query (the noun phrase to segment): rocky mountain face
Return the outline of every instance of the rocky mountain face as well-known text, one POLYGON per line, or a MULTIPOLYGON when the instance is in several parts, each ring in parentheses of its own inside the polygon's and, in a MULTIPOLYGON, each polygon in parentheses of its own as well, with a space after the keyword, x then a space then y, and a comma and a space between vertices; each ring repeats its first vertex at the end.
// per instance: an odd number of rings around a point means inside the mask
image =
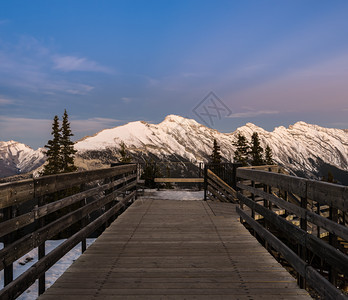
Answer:
POLYGON ((10 141, 4 142, 0 141, 0 178, 10 176, 31 172, 41 166, 45 161, 45 155, 42 149, 34 150, 28 146, 24 144, 14 141, 10 141))
MULTIPOLYGON (((75 143, 75 148, 78 152, 76 161, 78 165, 82 162, 81 168, 85 169, 90 168, 89 161, 95 166, 104 166, 119 160, 120 155, 118 151, 121 143, 125 143, 127 149, 135 160, 139 162, 152 161, 178 161, 207 162, 212 151, 213 139, 217 140, 220 146, 222 155, 226 161, 233 161, 235 148, 233 144, 236 140, 238 133, 244 134, 250 142, 253 132, 258 132, 262 148, 269 145, 272 150, 274 161, 285 168, 291 173, 311 178, 319 178, 327 175, 329 169, 339 181, 348 185, 348 134, 347 130, 325 128, 315 125, 299 122, 286 128, 282 126, 276 128, 271 133, 249 122, 232 133, 223 133, 200 124, 194 120, 173 115, 169 115, 160 124, 150 124, 142 121, 132 122, 122 126, 104 130, 91 137, 87 137, 75 143)), ((42 150, 34 151, 25 145, 13 142, 0 142, 0 163, 1 169, 0 176, 4 177, 3 166, 7 174, 12 170, 18 173, 34 169, 44 160, 42 150), (17 145, 14 149, 8 145, 17 145)))

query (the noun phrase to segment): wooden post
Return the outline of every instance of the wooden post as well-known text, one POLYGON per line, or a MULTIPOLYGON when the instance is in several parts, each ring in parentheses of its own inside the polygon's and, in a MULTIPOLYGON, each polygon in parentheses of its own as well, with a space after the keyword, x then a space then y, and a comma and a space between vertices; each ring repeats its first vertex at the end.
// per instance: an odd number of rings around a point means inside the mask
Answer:
MULTIPOLYGON (((38 291, 39 295, 42 295, 45 291, 45 273, 44 273, 39 277, 38 284, 38 291)), ((45 254, 45 240, 38 248, 38 260, 44 258, 45 254)), ((38 205, 39 207, 45 205, 45 198, 43 197, 39 197, 38 200, 38 205)), ((38 223, 38 227, 41 228, 45 225, 45 218, 43 217, 39 219, 38 223)))
MULTIPOLYGON (((321 212, 320 211, 320 204, 321 203, 317 202, 317 213, 320 217, 321 212)), ((321 226, 317 225, 317 237, 320 238, 320 227, 321 226)))
POLYGON ((207 165, 205 165, 204 168, 204 201, 208 200, 207 199, 207 190, 208 186, 206 185, 208 185, 207 178, 207 165))
MULTIPOLYGON (((244 205, 242 201, 239 201, 239 205, 241 210, 245 209, 244 208, 244 205)), ((244 190, 242 189, 239 190, 241 191, 237 191, 243 195, 244 190)), ((244 218, 240 217, 240 223, 243 224, 243 219, 244 218)), ((243 184, 244 184, 243 180, 241 178, 240 182, 243 184)))
MULTIPOLYGON (((330 266, 329 269, 329 280, 336 288, 337 284, 337 272, 334 268, 330 266)), ((329 210, 329 219, 337 223, 338 221, 338 209, 333 207, 330 207, 329 210)), ((329 244, 333 246, 333 247, 337 249, 338 244, 337 235, 330 233, 329 234, 329 244)))
MULTIPOLYGON (((269 207, 268 200, 264 199, 263 202, 263 206, 268 209, 269 207)), ((264 217, 263 222, 264 226, 267 231, 269 228, 268 223, 264 217)), ((265 184, 264 185, 264 192, 268 193, 269 189, 269 186, 265 184)), ((265 239, 265 247, 268 251, 269 250, 269 246, 267 241, 265 239)))
MULTIPOLYGON (((198 178, 201 178, 202 176, 202 164, 203 163, 199 162, 199 167, 198 178)), ((198 186, 199 192, 201 189, 201 183, 199 183, 198 186)))
MULTIPOLYGON (((255 212, 253 208, 251 212, 251 216, 254 220, 255 218, 255 212)), ((252 192, 251 197, 253 201, 254 203, 255 201, 255 194, 253 193, 252 192)), ((252 187, 255 188, 255 181, 252 180, 251 183, 252 187)))
MULTIPOLYGON (((302 246, 298 246, 298 254, 302 259, 305 263, 307 259, 307 251, 306 247, 302 246)), ((301 276, 298 273, 298 279, 297 279, 299 287, 304 289, 306 287, 306 283, 305 278, 301 276)), ((300 228, 306 232, 307 232, 307 223, 306 214, 304 218, 301 217, 300 220, 300 228)), ((307 210, 307 206, 308 202, 306 197, 301 197, 301 208, 307 210)))
MULTIPOLYGON (((4 268, 4 287, 13 281, 13 264, 10 264, 4 268)), ((12 218, 12 214, 13 210, 12 206, 11 206, 3 209, 3 212, 4 220, 8 220, 12 218)), ((4 238, 4 247, 5 247, 13 242, 13 233, 8 233, 4 238)))
MULTIPOLYGON (((81 242, 81 252, 84 253, 87 247, 86 244, 86 238, 83 238, 81 242)), ((88 219, 88 215, 81 220, 81 229, 85 227, 86 226, 88 222, 87 217, 88 219)), ((85 197, 84 199, 80 201, 80 207, 85 206, 87 204, 87 200, 85 197)), ((80 190, 81 192, 86 190, 86 184, 81 184, 80 186, 80 190)))

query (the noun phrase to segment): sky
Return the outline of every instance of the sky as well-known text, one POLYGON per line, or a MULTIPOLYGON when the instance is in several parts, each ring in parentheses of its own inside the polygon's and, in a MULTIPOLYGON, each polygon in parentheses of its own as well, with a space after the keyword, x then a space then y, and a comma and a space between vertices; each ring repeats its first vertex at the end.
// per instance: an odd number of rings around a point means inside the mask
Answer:
POLYGON ((75 140, 102 130, 138 120, 159 124, 169 113, 195 119, 199 122, 223 132, 231 132, 249 122, 271 131, 278 126, 288 126, 300 121, 327 127, 348 129, 348 1, 299 0, 196 1, 192 0, 126 1, 55 0, 13 1, 0 0, 0 141, 15 140, 36 148, 44 146, 50 138, 52 120, 56 114, 61 117, 67 108, 75 140))

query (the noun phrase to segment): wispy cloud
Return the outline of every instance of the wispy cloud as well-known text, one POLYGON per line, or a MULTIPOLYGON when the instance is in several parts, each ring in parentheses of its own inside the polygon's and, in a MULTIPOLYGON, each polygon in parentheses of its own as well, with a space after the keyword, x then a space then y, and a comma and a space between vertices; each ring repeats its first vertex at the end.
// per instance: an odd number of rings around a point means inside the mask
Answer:
POLYGON ((96 62, 83 57, 69 56, 62 56, 56 55, 52 57, 54 64, 54 69, 63 71, 67 72, 74 71, 86 71, 95 72, 110 73, 113 71, 109 68, 101 65, 96 62))
POLYGON ((249 111, 245 112, 233 113, 232 114, 227 117, 229 118, 247 118, 259 116, 264 115, 270 115, 279 114, 279 111, 271 110, 262 110, 258 111, 249 111))
POLYGON ((13 104, 14 102, 13 100, 3 97, 0 95, 0 105, 4 105, 13 104))
POLYGON ((81 138, 86 135, 91 135, 101 130, 114 127, 125 121, 109 118, 94 117, 96 118, 81 119, 77 120, 72 118, 71 121, 71 126, 73 130, 76 134, 76 136, 81 138))
POLYGON ((0 87, 13 88, 27 92, 51 94, 60 94, 62 93, 76 95, 85 95, 92 91, 95 87, 89 83, 87 84, 78 80, 77 76, 71 77, 66 73, 70 71, 89 71, 111 73, 112 70, 86 58, 79 58, 75 56, 64 56, 56 54, 51 48, 44 45, 43 43, 32 37, 21 37, 16 44, 4 43, 0 43, 0 76, 1 78, 0 87))

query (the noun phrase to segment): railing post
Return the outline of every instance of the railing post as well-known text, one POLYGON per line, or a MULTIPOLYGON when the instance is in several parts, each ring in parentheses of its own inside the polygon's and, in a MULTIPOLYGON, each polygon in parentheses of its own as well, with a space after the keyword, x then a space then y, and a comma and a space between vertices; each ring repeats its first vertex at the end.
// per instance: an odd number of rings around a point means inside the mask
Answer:
MULTIPOLYGON (((13 281, 13 264, 10 264, 4 268, 4 287, 13 281)), ((11 205, 10 207, 3 208, 3 211, 4 221, 12 218, 13 209, 11 205)), ((4 238, 4 247, 5 247, 13 242, 13 233, 8 233, 4 238)))
MULTIPOLYGON (((329 269, 329 280, 335 287, 337 284, 337 272, 334 268, 330 266, 329 269)), ((329 212, 329 219, 336 223, 338 222, 338 209, 331 206, 330 205, 329 212)), ((335 248, 336 250, 338 245, 337 235, 330 233, 329 234, 329 244, 335 248)))
MULTIPOLYGON (((255 211, 253 208, 251 211, 251 216, 254 220, 255 218, 255 211)), ((251 197, 253 202, 255 202, 255 194, 253 193, 251 193, 251 197)), ((255 181, 252 180, 251 183, 251 185, 254 189, 255 187, 255 181)))
MULTIPOLYGON (((81 252, 84 253, 87 247, 86 242, 86 238, 83 238, 81 242, 81 252)), ((86 226, 88 222, 87 217, 88 219, 88 215, 81 220, 81 229, 85 227, 86 226)), ((85 197, 84 199, 80 201, 80 207, 85 206, 87 204, 87 200, 85 197)), ((85 183, 80 185, 80 190, 81 192, 86 190, 86 185, 85 183)))
MULTIPOLYGON (((298 253, 301 258, 305 263, 307 259, 307 248, 304 246, 300 246, 299 244, 298 249, 298 253)), ((303 219, 301 216, 300 221, 300 228, 306 232, 307 234, 307 221, 306 214, 303 219)), ((300 287, 304 289, 306 287, 306 283, 305 278, 301 276, 298 273, 298 283, 300 287)), ((301 197, 301 208, 305 209, 307 212, 307 206, 308 204, 307 197, 301 197)))
MULTIPOLYGON (((44 273, 39 277, 38 282, 38 294, 41 295, 45 292, 45 273, 44 273)), ((39 260, 45 257, 45 241, 43 241, 43 242, 38 248, 38 260, 39 260)), ((38 205, 39 207, 45 205, 45 199, 43 196, 38 198, 38 205)), ((43 217, 41 218, 40 218, 38 223, 38 227, 41 228, 45 225, 45 218, 43 217)))
POLYGON ((207 199, 207 166, 205 163, 204 170, 204 201, 208 200, 207 199))

